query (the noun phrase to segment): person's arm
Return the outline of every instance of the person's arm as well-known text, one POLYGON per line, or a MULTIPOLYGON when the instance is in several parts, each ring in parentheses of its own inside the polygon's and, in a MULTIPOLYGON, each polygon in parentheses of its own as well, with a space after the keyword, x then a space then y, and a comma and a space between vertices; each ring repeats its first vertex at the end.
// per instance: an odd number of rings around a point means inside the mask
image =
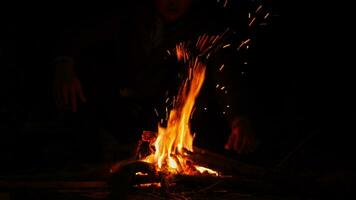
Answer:
POLYGON ((248 79, 248 70, 246 69, 248 64, 243 54, 247 52, 241 52, 238 57, 231 50, 223 49, 216 56, 217 58, 209 64, 212 69, 210 70, 210 76, 214 84, 213 89, 222 114, 224 114, 230 125, 230 135, 226 143, 225 148, 227 150, 232 150, 241 154, 252 152, 255 145, 255 133, 251 126, 250 95, 248 79))
POLYGON ((114 40, 118 31, 119 21, 117 18, 111 18, 100 23, 96 22, 86 26, 82 25, 77 29, 69 29, 62 33, 62 36, 59 40, 55 48, 55 55, 58 55, 54 60, 55 76, 54 87, 55 97, 58 107, 62 109, 64 108, 68 108, 73 112, 77 112, 77 103, 82 102, 82 103, 87 102, 83 92, 80 79, 78 77, 76 63, 80 62, 80 58, 82 51, 92 46, 114 40))
POLYGON ((250 44, 251 39, 249 37, 249 19, 247 5, 243 4, 239 4, 232 8, 228 8, 218 16, 222 16, 219 20, 223 22, 229 29, 224 35, 221 42, 220 47, 215 53, 211 55, 208 61, 208 72, 212 83, 211 88, 214 92, 215 98, 220 108, 221 115, 224 115, 228 122, 230 127, 230 135, 227 139, 225 149, 234 151, 238 153, 247 153, 252 151, 255 143, 255 132, 252 130, 250 112, 250 97, 251 92, 249 90, 249 62, 248 47, 250 44))
POLYGON ((63 109, 69 108, 73 112, 77 112, 77 99, 84 103, 86 100, 82 88, 81 83, 77 76, 75 72, 74 66, 74 62, 73 57, 63 56, 61 57, 57 57, 55 61, 55 71, 54 90, 56 102, 58 108, 63 109))
POLYGON ((250 2, 240 6, 240 9, 231 12, 227 14, 227 19, 236 19, 229 22, 232 23, 231 29, 236 33, 236 37, 230 42, 228 47, 221 49, 216 56, 217 58, 213 63, 215 72, 211 74, 216 84, 216 93, 219 103, 229 122, 231 127, 231 132, 226 144, 225 148, 241 154, 251 152, 256 146, 256 136, 252 126, 252 122, 256 98, 254 87, 251 83, 255 81, 253 77, 254 72, 260 68, 260 64, 265 61, 260 51, 262 49, 267 50, 272 47, 265 47, 261 41, 261 37, 265 36, 265 30, 267 29, 271 14, 268 5, 262 5, 258 2, 250 2))

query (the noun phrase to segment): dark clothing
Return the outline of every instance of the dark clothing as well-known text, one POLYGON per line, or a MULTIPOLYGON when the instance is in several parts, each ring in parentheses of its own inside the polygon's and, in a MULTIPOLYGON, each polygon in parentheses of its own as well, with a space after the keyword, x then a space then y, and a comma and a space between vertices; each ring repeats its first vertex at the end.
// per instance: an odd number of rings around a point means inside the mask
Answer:
MULTIPOLYGON (((74 56, 78 63, 76 69, 88 97, 88 106, 97 110, 98 121, 106 122, 106 126, 114 125, 120 129, 129 126, 147 129, 156 129, 159 121, 166 116, 165 107, 172 101, 165 102, 166 98, 176 95, 178 89, 187 73, 187 67, 177 63, 174 50, 176 44, 180 42, 190 42, 192 47, 201 34, 218 35, 226 31, 226 18, 217 7, 200 7, 193 5, 192 10, 184 18, 170 24, 164 24, 147 6, 137 7, 129 18, 114 17, 104 23, 107 27, 99 26, 89 33, 82 29, 76 38, 71 40, 72 44, 65 42, 68 48, 62 50, 64 56, 74 56), (133 94, 128 97, 120 97, 120 89, 128 88, 133 94), (156 116, 155 109, 159 112, 159 117, 156 116), (85 50, 80 46, 88 46, 85 50)), ((228 123, 223 120, 227 118, 231 119, 233 115, 246 114, 245 105, 240 107, 241 101, 246 95, 241 94, 241 73, 242 59, 236 55, 235 48, 227 48, 218 53, 213 54, 210 59, 206 62, 208 71, 206 80, 202 89, 194 116, 202 120, 194 127, 207 127, 197 131, 202 138, 208 138, 218 132, 224 132, 226 136, 218 138, 221 140, 219 146, 223 148, 223 140, 227 139, 228 129, 228 123), (211 118, 211 123, 206 123, 204 119, 211 118), (218 70, 224 64, 224 70, 218 70), (208 129, 212 133, 202 133, 207 131, 208 129), (221 84, 217 89, 216 84, 221 84), (211 117, 203 117, 207 114, 211 117)), ((236 44, 243 39, 247 26, 247 20, 242 18, 241 12, 237 12, 239 16, 234 24, 238 32, 237 39, 233 39, 236 44)), ((220 45, 227 44, 236 36, 229 30, 226 42, 220 45)))

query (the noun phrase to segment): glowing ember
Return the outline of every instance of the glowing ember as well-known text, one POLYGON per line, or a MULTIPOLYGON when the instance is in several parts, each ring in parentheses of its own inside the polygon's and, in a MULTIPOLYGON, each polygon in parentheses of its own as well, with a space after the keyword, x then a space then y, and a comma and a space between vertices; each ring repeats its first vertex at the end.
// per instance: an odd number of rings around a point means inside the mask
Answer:
POLYGON ((219 174, 215 171, 208 168, 207 168, 200 166, 196 166, 195 168, 201 173, 208 173, 209 174, 218 176, 219 174))
POLYGON ((135 175, 138 176, 148 176, 148 173, 138 172, 136 172, 135 175))
POLYGON ((153 182, 155 183, 146 183, 142 184, 134 185, 134 187, 140 188, 155 187, 161 188, 159 187, 161 187, 161 183, 157 182, 153 182))

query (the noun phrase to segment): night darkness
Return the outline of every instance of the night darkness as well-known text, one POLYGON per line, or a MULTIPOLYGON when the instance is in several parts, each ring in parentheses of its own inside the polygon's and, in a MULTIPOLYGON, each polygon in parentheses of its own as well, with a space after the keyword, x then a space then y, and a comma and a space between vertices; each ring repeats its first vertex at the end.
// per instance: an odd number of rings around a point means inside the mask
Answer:
MULTIPOLYGON (((226 158, 271 170, 279 170, 286 173, 299 174, 309 180, 318 180, 311 187, 326 189, 331 193, 314 192, 311 199, 326 195, 346 195, 354 181, 354 161, 352 136, 355 131, 355 116, 352 73, 347 73, 343 66, 347 66, 345 57, 336 55, 344 50, 335 38, 349 39, 333 21, 336 11, 327 14, 320 8, 294 1, 287 3, 277 0, 229 0, 225 8, 225 1, 193 0, 191 7, 182 18, 169 23, 158 20, 156 10, 150 1, 106 3, 97 2, 74 5, 70 2, 49 3, 27 6, 14 5, 1 8, 0 59, 0 199, 39 199, 68 199, 66 194, 46 191, 38 197, 28 189, 7 187, 7 181, 46 180, 50 177, 62 177, 61 173, 76 174, 82 179, 105 176, 102 170, 111 164, 132 157, 143 130, 157 131, 157 125, 165 115, 165 107, 169 104, 186 74, 183 67, 175 59, 173 49, 178 42, 187 42, 191 45, 202 34, 218 35, 230 28, 223 43, 230 45, 215 52, 207 62, 207 77, 198 100, 192 123, 192 129, 196 133, 196 145, 216 153, 226 158), (250 154, 223 149, 230 133, 230 124, 237 115, 242 117, 256 138, 256 146, 250 154), (252 22, 247 13, 252 13, 262 4, 259 26, 249 28, 247 22, 252 22), (241 52, 236 51, 242 41, 251 38, 251 44, 241 52), (73 108, 71 88, 75 91, 75 104, 73 108), (216 74, 223 63, 225 68, 222 74, 216 74), (68 103, 63 93, 65 89, 68 93, 68 103)), ((282 196, 307 198, 308 194, 281 192, 282 196)), ((249 190, 240 193, 255 193, 249 190)), ((77 195, 82 199, 93 199, 77 195)), ((262 196, 257 199, 270 199, 262 196)))

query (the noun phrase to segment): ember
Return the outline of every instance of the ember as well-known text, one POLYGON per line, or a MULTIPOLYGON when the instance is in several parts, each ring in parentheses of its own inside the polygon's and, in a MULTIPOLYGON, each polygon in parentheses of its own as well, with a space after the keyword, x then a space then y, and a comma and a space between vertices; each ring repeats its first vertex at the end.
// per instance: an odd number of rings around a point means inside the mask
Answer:
POLYGON ((142 184, 134 185, 134 187, 140 188, 155 187, 159 187, 157 188, 161 187, 161 183, 157 182, 158 183, 148 183, 142 184))
POLYGON ((138 172, 137 171, 135 175, 138 176, 148 176, 148 173, 138 172))

